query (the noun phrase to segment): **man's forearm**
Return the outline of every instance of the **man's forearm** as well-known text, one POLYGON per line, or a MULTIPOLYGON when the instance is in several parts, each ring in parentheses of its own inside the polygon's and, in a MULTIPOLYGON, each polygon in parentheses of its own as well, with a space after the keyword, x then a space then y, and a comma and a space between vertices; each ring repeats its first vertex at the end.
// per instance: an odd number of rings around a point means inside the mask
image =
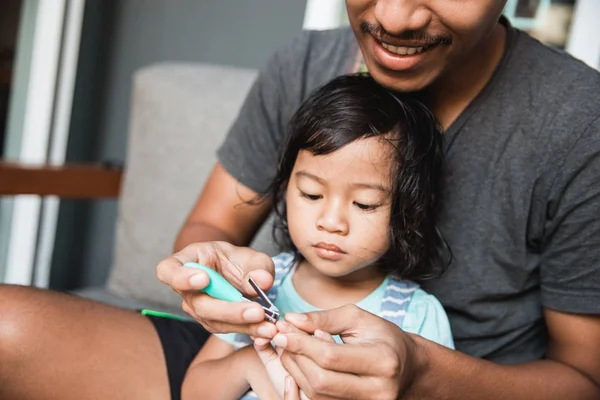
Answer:
POLYGON ((192 243, 211 241, 223 241, 231 243, 235 245, 244 245, 240 243, 235 243, 228 235, 218 228, 204 223, 189 223, 184 225, 177 238, 174 245, 174 253, 182 249, 192 243))
POLYGON ((449 349, 414 335, 416 345, 416 354, 421 358, 420 371, 416 371, 414 380, 402 399, 458 399, 462 400, 477 399, 525 399, 530 400, 541 399, 545 400, 560 399, 600 399, 600 389, 592 380, 573 367, 551 360, 542 360, 519 365, 506 366, 475 358, 449 349))

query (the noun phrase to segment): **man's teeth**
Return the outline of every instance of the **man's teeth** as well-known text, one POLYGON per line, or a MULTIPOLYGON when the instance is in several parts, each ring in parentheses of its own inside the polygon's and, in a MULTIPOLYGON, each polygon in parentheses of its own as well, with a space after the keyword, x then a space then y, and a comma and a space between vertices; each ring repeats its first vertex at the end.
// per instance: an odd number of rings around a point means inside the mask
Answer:
POLYGON ((395 46, 385 43, 381 42, 382 46, 383 47, 390 52, 399 55, 412 55, 416 53, 420 53, 423 51, 424 47, 413 47, 395 46))

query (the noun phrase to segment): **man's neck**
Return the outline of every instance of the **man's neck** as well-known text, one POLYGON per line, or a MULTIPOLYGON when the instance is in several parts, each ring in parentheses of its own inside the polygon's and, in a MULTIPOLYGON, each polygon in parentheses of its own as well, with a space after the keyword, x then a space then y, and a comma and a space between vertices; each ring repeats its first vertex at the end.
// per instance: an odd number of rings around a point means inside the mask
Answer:
POLYGON ((469 54, 467 63, 463 64, 445 74, 423 92, 423 100, 430 108, 445 130, 453 123, 483 89, 490 80, 503 55, 506 42, 507 28, 499 22, 491 33, 469 54))

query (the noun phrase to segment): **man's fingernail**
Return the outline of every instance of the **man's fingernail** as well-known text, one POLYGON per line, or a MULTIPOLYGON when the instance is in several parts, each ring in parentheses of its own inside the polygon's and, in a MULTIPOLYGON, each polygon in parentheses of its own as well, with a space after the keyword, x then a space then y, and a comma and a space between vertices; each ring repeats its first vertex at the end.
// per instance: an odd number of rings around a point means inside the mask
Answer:
POLYGON ((192 287, 198 288, 202 288, 206 286, 206 276, 203 274, 194 274, 196 275, 192 275, 189 279, 189 282, 192 287))
POLYGON ((244 311, 242 315, 245 321, 250 322, 257 322, 261 320, 263 318, 263 314, 260 308, 256 307, 252 307, 244 311))
POLYGON ((287 375, 285 378, 285 388, 284 390, 286 393, 290 391, 291 387, 292 380, 291 376, 287 375))
POLYGON ((272 342, 273 344, 278 347, 285 348, 287 344, 287 337, 281 334, 276 334, 272 340, 272 342))
POLYGON ((273 328, 269 325, 262 325, 258 327, 257 332, 260 337, 267 338, 269 339, 273 337, 275 333, 273 328))
POLYGON ((296 321, 300 322, 302 321, 306 321, 308 318, 306 314, 290 313, 286 313, 285 316, 286 319, 291 319, 292 321, 296 321))
POLYGON ((333 336, 328 333, 324 331, 320 330, 316 329, 318 330, 315 330, 314 335, 315 337, 328 341, 334 341, 333 336))

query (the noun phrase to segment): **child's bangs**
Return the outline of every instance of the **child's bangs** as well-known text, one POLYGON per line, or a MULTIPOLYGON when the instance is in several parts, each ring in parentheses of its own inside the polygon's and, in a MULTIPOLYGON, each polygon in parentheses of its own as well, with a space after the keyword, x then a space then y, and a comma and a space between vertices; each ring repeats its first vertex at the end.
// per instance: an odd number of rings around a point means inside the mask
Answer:
POLYGON ((314 155, 325 155, 330 154, 357 140, 380 136, 391 143, 397 144, 399 137, 400 128, 398 124, 390 124, 380 123, 378 127, 373 124, 362 124, 358 126, 345 126, 342 124, 336 127, 324 127, 314 130, 308 134, 304 144, 301 149, 309 151, 314 155))
POLYGON ((324 129, 320 129, 315 131, 309 135, 302 149, 310 152, 314 155, 325 155, 330 154, 340 149, 346 145, 357 139, 357 137, 341 134, 342 132, 328 128, 324 129))

